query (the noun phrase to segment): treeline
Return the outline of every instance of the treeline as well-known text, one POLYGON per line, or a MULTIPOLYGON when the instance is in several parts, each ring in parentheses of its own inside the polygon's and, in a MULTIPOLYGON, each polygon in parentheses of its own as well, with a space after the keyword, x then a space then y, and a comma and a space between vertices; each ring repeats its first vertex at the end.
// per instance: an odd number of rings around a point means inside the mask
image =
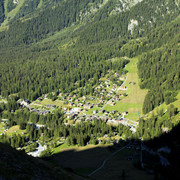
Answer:
POLYGON ((36 113, 31 113, 26 110, 23 111, 19 110, 14 113, 10 112, 3 112, 1 115, 2 118, 8 118, 8 126, 10 127, 15 125, 19 125, 21 130, 26 130, 27 136, 21 135, 15 135, 11 137, 4 135, 0 137, 0 142, 6 143, 10 143, 14 147, 24 146, 26 142, 31 141, 35 141, 42 136, 44 141, 48 141, 50 138, 54 139, 62 137, 68 138, 66 142, 70 145, 74 145, 77 144, 84 147, 87 143, 96 144, 98 143, 98 138, 103 137, 106 133, 110 137, 114 136, 113 132, 117 132, 119 136, 130 137, 132 134, 128 127, 123 125, 115 126, 107 125, 104 121, 95 120, 92 122, 83 122, 74 126, 67 125, 67 127, 64 123, 64 113, 59 109, 52 114, 48 114, 44 116, 36 113), (38 131, 35 124, 41 124, 45 127, 41 127, 38 131))
POLYGON ((144 120, 142 117, 139 122, 139 126, 136 133, 136 137, 142 137, 143 140, 148 140, 152 139, 156 137, 158 137, 163 134, 167 130, 168 132, 176 125, 176 121, 171 120, 178 114, 178 112, 177 108, 172 105, 169 105, 167 109, 167 112, 165 112, 165 109, 161 108, 161 107, 157 109, 157 113, 156 116, 153 112, 151 118, 144 120), (163 131, 164 128, 164 132, 163 131))
MULTIPOLYGON (((174 40, 169 41, 167 45, 161 47, 161 48, 151 52, 145 53, 142 55, 138 64, 139 74, 140 79, 141 77, 141 88, 151 89, 150 90, 145 99, 143 107, 143 112, 146 113, 152 110, 157 106, 164 102, 168 104, 174 101, 177 94, 176 91, 180 89, 180 70, 179 72, 180 64, 180 54, 177 39, 172 39, 174 40)), ((176 36, 175 38, 176 38, 180 36, 176 36)))
POLYGON ((67 50, 60 54, 50 54, 44 58, 40 57, 36 60, 32 59, 26 60, 20 58, 18 62, 11 62, 11 64, 3 62, 1 63, 0 72, 1 76, 0 77, 1 81, 0 86, 0 92, 2 96, 7 97, 9 94, 18 93, 20 98, 26 98, 30 100, 34 100, 43 94, 48 93, 54 91, 59 91, 59 88, 63 92, 71 92, 76 89, 87 86, 91 89, 95 85, 99 85, 99 79, 102 73, 107 74, 108 70, 112 69, 122 74, 124 66, 130 61, 123 59, 119 60, 118 62, 104 61, 108 59, 114 57, 114 56, 110 49, 108 50, 109 45, 105 49, 101 50, 101 45, 94 52, 94 48, 90 49, 82 49, 78 51, 76 49, 72 51, 67 50), (92 81, 88 82, 90 78, 92 81))
MULTIPOLYGON (((179 56, 177 47, 179 35, 179 23, 178 18, 174 21, 163 26, 160 25, 175 18, 179 13, 179 9, 174 1, 160 1, 156 0, 146 1, 139 3, 129 11, 120 13, 106 18, 94 19, 95 20, 79 28, 53 41, 35 43, 54 33, 79 22, 80 21, 79 12, 88 8, 89 3, 102 3, 102 0, 96 1, 91 0, 81 1, 71 1, 58 1, 59 4, 53 8, 50 5, 45 11, 39 11, 36 17, 33 17, 26 21, 13 21, 8 30, 0 33, 0 45, 1 49, 0 56, 0 94, 5 97, 14 93, 18 93, 19 97, 34 100, 43 94, 54 91, 71 92, 77 88, 86 87, 86 94, 90 93, 93 86, 97 85, 102 73, 106 74, 108 69, 112 69, 121 73, 123 68, 128 61, 121 60, 117 64, 106 60, 116 57, 120 57, 124 56, 133 57, 149 51, 158 48, 167 43, 163 48, 165 50, 158 50, 153 53, 148 53, 143 55, 138 66, 140 78, 142 79, 141 87, 152 89, 145 101, 144 110, 145 113, 151 110, 160 103, 173 101, 175 93, 173 92, 179 88, 178 60, 179 56), (127 29, 131 19, 137 20, 138 24, 132 34, 127 29), (157 16, 157 19, 152 18, 154 11, 157 16), (161 7, 161 3, 167 3, 166 6, 161 7), (173 69, 169 76, 168 69, 173 69), (137 29, 143 29, 141 33, 137 29), (168 11, 164 7, 169 7, 168 11), (147 9, 146 13, 143 9, 147 9), (167 47, 168 52, 165 52, 167 47), (157 95, 155 90, 157 88, 157 95)), ((33 7, 37 5, 39 1, 27 2, 34 3, 33 7)), ((101 11, 97 13, 105 13, 101 11)))

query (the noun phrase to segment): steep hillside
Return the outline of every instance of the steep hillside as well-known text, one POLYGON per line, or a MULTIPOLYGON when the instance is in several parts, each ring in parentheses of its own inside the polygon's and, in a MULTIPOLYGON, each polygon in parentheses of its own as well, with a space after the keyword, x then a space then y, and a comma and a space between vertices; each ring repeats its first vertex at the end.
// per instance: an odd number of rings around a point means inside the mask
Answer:
POLYGON ((12 148, 5 144, 0 144, 0 167, 1 165, 0 172, 0 178, 3 179, 54 179, 60 179, 64 180, 65 179, 69 180, 73 179, 77 179, 82 178, 78 176, 59 167, 57 167, 52 164, 47 162, 27 155, 23 152, 20 152, 12 148))
MULTIPOLYGON (((74 0, 64 1, 25 1, 18 12, 19 14, 9 25, 7 29, 0 32, 0 64, 0 77, 1 81, 0 86, 0 91, 2 96, 7 96, 10 94, 18 93, 20 97, 34 100, 43 94, 61 89, 64 92, 71 92, 79 87, 88 87, 86 93, 88 95, 97 83, 102 74, 107 74, 108 69, 114 69, 110 62, 105 60, 123 56, 132 57, 146 53, 141 58, 138 66, 139 70, 139 76, 142 82, 140 87, 151 89, 158 86, 158 92, 162 84, 163 98, 155 103, 152 100, 144 112, 148 112, 160 103, 164 102, 168 93, 176 95, 176 92, 167 92, 166 90, 173 84, 171 91, 179 91, 179 78, 178 71, 168 76, 162 76, 162 73, 166 73, 173 61, 178 68, 179 60, 178 44, 179 30, 179 1, 171 1, 165 0, 161 1, 155 0, 133 1, 100 1, 85 0, 73 1, 74 0), (157 76, 153 75, 157 68, 162 69, 157 76), (166 50, 170 44, 170 53, 166 54, 166 50), (155 58, 155 62, 153 68, 149 68, 155 58), (90 78, 94 78, 93 82, 89 84, 90 78), (149 57, 153 53, 153 58, 149 57), (167 64, 163 63, 167 59, 167 64), (161 77, 157 82, 157 77, 161 77), (78 81, 78 85, 73 85, 78 81), (151 58, 151 63, 148 59, 151 58)), ((18 4, 12 11, 17 10, 18 4)), ((146 106, 149 103, 145 102, 146 106)))

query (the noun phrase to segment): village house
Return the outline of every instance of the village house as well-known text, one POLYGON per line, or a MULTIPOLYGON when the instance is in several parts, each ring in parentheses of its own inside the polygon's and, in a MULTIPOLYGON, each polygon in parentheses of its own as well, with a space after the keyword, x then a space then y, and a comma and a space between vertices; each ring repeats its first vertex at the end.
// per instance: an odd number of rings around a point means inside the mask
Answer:
POLYGON ((19 0, 13 0, 14 5, 15 4, 19 4, 19 0))
POLYGON ((119 79, 122 81, 123 81, 127 78, 125 77, 120 77, 119 79))
POLYGON ((125 86, 121 86, 122 91, 123 90, 126 90, 128 88, 125 86))
POLYGON ((115 120, 118 122, 120 122, 124 120, 123 118, 119 117, 115 120))
POLYGON ((79 103, 78 102, 77 107, 83 107, 83 104, 81 103, 79 103))
POLYGON ((96 114, 98 111, 97 110, 93 110, 93 114, 96 114))
POLYGON ((117 116, 121 116, 121 113, 117 113, 117 116))
POLYGON ((65 137, 61 137, 60 140, 65 141, 67 139, 65 137))
POLYGON ((98 112, 103 113, 106 111, 103 109, 102 109, 98 112))
POLYGON ((67 101, 72 101, 72 99, 69 95, 67 98, 67 101))
POLYGON ((120 75, 117 71, 115 74, 116 77, 120 77, 120 75))
POLYGON ((164 127, 163 129, 162 127, 162 133, 169 133, 169 128, 168 127, 164 127))
POLYGON ((40 110, 36 112, 40 115, 45 115, 51 112, 47 110, 40 110))
POLYGON ((81 100, 78 99, 76 99, 75 102, 77 103, 81 100))
POLYGON ((39 128, 45 127, 45 125, 35 124, 34 125, 36 129, 41 129, 39 128))
POLYGON ((117 112, 115 110, 111 110, 111 114, 115 114, 117 112))
POLYGON ((122 114, 123 116, 128 115, 128 112, 126 111, 125 110, 122 114))
POLYGON ((90 100, 94 100, 94 97, 89 97, 90 100))
POLYGON ((117 103, 113 102, 115 101, 113 100, 108 103, 112 106, 113 106, 117 103))
POLYGON ((79 113, 83 110, 80 108, 74 108, 70 111, 72 112, 76 114, 77 113, 79 113))
POLYGON ((119 94, 121 93, 117 94, 119 97, 122 96, 123 96, 123 94, 119 94))
POLYGON ((73 106, 75 104, 73 102, 69 102, 68 105, 69 106, 73 106))
POLYGON ((66 99, 63 95, 61 98, 61 100, 65 100, 66 99))
POLYGON ((62 97, 63 94, 61 93, 60 92, 59 97, 62 97))
POLYGON ((23 106, 27 106, 31 103, 30 102, 29 100, 22 99, 24 100, 20 101, 20 105, 23 106))
POLYGON ((93 105, 88 103, 87 102, 84 106, 85 109, 89 109, 93 108, 93 105))
POLYGON ((86 121, 92 121, 92 117, 91 116, 87 116, 86 119, 86 121))
POLYGON ((66 114, 68 119, 71 119, 75 118, 76 115, 73 113, 67 112, 66 114))

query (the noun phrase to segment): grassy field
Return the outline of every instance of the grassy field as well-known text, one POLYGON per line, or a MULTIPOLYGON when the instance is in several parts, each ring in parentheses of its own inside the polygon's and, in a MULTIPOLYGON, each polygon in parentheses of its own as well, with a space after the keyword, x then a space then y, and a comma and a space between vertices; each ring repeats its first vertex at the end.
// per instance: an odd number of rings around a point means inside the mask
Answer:
POLYGON ((52 154, 56 154, 62 151, 62 150, 71 149, 77 148, 77 146, 69 146, 67 145, 69 144, 65 143, 63 144, 62 144, 52 150, 52 154))
POLYGON ((45 99, 40 103, 43 105, 51 104, 54 105, 61 107, 62 105, 64 107, 68 105, 64 105, 63 102, 59 100, 53 101, 50 99, 45 99))
POLYGON ((93 179, 103 180, 107 180, 111 179, 116 180, 120 179, 124 179, 129 180, 127 179, 134 180, 142 180, 147 179, 145 180, 150 180, 154 179, 154 176, 152 175, 147 174, 146 172, 135 168, 134 163, 135 163, 139 160, 140 154, 140 152, 132 149, 124 149, 107 161, 104 167, 93 175, 92 176, 93 179), (133 156, 134 154, 134 156, 133 160, 127 160, 128 158, 128 156, 133 156), (124 178, 122 177, 122 173, 124 170, 124 178))
POLYGON ((92 115, 94 110, 98 110, 98 111, 102 108, 100 107, 94 106, 93 108, 88 110, 86 113, 86 115, 92 115))
POLYGON ((163 109, 163 111, 166 111, 168 107, 169 106, 171 106, 169 105, 172 104, 179 109, 177 110, 180 111, 180 91, 176 97, 177 100, 171 103, 168 105, 164 104, 166 103, 164 103, 157 107, 150 113, 149 112, 148 117, 151 117, 152 114, 157 114, 157 111, 161 109, 163 109))
POLYGON ((119 91, 119 93, 127 93, 128 95, 128 96, 123 98, 114 106, 107 105, 104 109, 109 111, 112 110, 118 110, 119 112, 128 111, 129 113, 127 116, 127 118, 133 120, 137 120, 139 119, 138 114, 139 111, 142 116, 142 108, 145 96, 146 96, 147 92, 147 90, 144 90, 140 89, 139 84, 137 64, 138 60, 137 58, 132 58, 134 59, 130 59, 130 63, 126 65, 128 66, 126 68, 128 71, 128 75, 126 83, 124 84, 127 88, 127 90, 125 91, 119 91), (135 84, 136 85, 129 84, 130 82, 134 82, 135 84))
POLYGON ((82 151, 98 147, 105 147, 110 145, 94 145, 90 144, 85 146, 80 147, 82 146, 79 147, 78 145, 70 146, 69 147, 67 143, 63 143, 65 144, 62 144, 52 150, 52 154, 56 154, 63 151, 67 151, 72 150, 78 152, 78 151, 82 151))
POLYGON ((20 134, 26 131, 24 130, 20 130, 19 125, 15 125, 17 126, 12 126, 7 132, 6 130, 6 134, 9 136, 12 136, 14 134, 20 134))
POLYGON ((3 124, 0 123, 0 134, 4 132, 4 128, 3 124))

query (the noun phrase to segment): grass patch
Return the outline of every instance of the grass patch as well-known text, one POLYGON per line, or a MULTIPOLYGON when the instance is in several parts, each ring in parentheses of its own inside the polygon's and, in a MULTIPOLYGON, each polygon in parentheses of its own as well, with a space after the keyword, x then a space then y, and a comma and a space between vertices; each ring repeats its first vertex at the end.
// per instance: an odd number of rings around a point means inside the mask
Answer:
POLYGON ((93 108, 88 110, 86 113, 86 115, 92 115, 94 110, 98 110, 99 113, 99 110, 102 108, 100 107, 94 106, 93 108))
POLYGON ((126 91, 119 91, 119 93, 127 93, 128 95, 129 96, 125 97, 118 102, 117 102, 115 106, 106 105, 105 110, 111 111, 112 110, 116 110, 122 113, 124 111, 128 111, 128 116, 126 117, 132 120, 138 120, 139 118, 138 113, 139 111, 141 115, 142 114, 142 110, 144 99, 147 93, 147 90, 144 90, 140 89, 139 84, 138 71, 137 66, 138 58, 132 58, 134 59, 130 59, 130 63, 126 65, 128 66, 126 68, 128 71, 128 75, 127 80, 124 85, 128 88, 127 89, 126 91), (134 85, 130 84, 130 82, 134 82, 135 83, 134 85))
POLYGON ((41 8, 43 3, 43 0, 40 0, 40 2, 37 7, 37 8, 41 8))
POLYGON ((90 144, 85 146, 77 146, 79 145, 70 146, 66 143, 65 143, 63 144, 62 144, 52 150, 52 154, 56 154, 61 152, 64 151, 68 151, 72 150, 77 152, 86 150, 91 149, 98 147, 106 147, 110 145, 94 145, 90 144))
POLYGON ((6 134, 9 136, 12 136, 14 134, 20 134, 24 132, 25 134, 25 130, 20 130, 20 129, 19 125, 15 125, 17 126, 12 126, 7 132, 6 130, 6 134))
POLYGON ((166 111, 169 105, 170 107, 170 104, 172 104, 179 109, 177 110, 180 111, 180 91, 176 97, 177 100, 167 105, 167 104, 164 103, 159 106, 155 108, 149 113, 148 112, 148 117, 151 117, 153 113, 154 115, 158 114, 158 110, 163 109, 163 111, 166 111))
POLYGON ((4 127, 2 123, 0 123, 0 134, 4 132, 4 127))
POLYGON ((63 106, 67 106, 68 105, 64 105, 64 102, 59 100, 52 101, 51 99, 44 99, 41 103, 42 105, 46 105, 49 104, 59 106, 59 107, 63 106))

